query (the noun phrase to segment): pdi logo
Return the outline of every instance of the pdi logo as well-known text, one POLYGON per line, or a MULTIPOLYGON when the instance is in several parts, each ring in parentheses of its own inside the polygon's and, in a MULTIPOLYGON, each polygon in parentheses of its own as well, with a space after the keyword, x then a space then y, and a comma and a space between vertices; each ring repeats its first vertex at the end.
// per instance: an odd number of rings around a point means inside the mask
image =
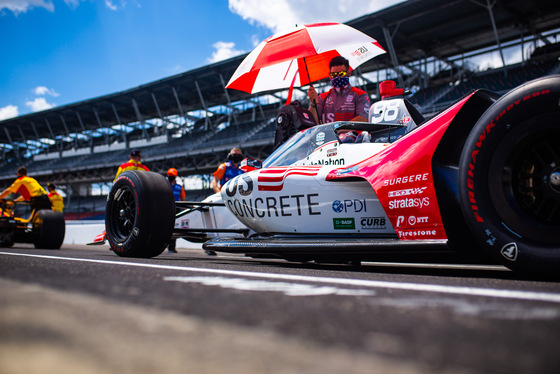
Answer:
POLYGON ((365 199, 355 199, 351 200, 347 199, 342 201, 339 200, 335 200, 332 205, 333 211, 337 213, 348 213, 348 212, 352 213, 367 212, 366 201, 365 199))

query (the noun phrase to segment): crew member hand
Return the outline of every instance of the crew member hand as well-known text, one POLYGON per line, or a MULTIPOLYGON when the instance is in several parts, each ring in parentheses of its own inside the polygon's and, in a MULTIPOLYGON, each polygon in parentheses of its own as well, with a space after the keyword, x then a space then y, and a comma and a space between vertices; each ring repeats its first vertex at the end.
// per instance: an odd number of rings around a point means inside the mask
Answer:
POLYGON ((317 92, 314 87, 315 86, 311 85, 308 90, 308 98, 312 101, 316 100, 318 96, 317 92))

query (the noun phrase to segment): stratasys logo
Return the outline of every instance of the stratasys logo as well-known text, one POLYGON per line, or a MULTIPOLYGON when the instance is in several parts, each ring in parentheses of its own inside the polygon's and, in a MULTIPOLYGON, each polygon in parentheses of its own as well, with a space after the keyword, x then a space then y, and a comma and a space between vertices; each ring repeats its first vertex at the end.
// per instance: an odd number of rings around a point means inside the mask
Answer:
POLYGON ((430 205, 430 201, 429 197, 425 197, 421 198, 410 198, 400 199, 394 200, 389 202, 389 209, 393 209, 416 208, 422 208, 430 205))

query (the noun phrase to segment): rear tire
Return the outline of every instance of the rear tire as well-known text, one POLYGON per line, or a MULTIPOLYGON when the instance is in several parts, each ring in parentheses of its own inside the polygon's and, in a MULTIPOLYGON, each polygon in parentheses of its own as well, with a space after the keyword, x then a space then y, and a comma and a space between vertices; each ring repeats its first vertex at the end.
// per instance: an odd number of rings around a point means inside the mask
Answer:
POLYGON ((108 196, 106 208, 106 237, 113 251, 118 255, 124 257, 152 258, 161 254, 171 239, 175 221, 175 203, 174 196, 169 183, 162 175, 153 172, 137 171, 128 171, 123 173, 116 179, 108 196))
POLYGON ((34 244, 35 248, 42 249, 59 249, 64 241, 65 233, 65 222, 63 213, 50 210, 39 210, 34 216, 32 220, 32 225, 35 238, 34 244))
POLYGON ((470 133, 463 150, 459 166, 459 193, 461 209, 472 232, 485 249, 502 264, 514 270, 533 275, 558 278, 560 271, 560 76, 550 76, 533 81, 512 91, 493 104, 478 121, 470 133))

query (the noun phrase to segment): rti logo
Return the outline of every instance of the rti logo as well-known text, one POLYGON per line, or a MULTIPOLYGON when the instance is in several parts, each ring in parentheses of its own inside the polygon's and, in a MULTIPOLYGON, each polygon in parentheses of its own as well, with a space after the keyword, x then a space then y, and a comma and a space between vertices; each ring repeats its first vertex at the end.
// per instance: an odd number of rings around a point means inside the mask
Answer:
POLYGON ((347 212, 354 213, 367 212, 366 201, 365 199, 354 199, 352 200, 348 199, 343 201, 337 200, 333 201, 332 208, 335 213, 349 213, 347 212))

